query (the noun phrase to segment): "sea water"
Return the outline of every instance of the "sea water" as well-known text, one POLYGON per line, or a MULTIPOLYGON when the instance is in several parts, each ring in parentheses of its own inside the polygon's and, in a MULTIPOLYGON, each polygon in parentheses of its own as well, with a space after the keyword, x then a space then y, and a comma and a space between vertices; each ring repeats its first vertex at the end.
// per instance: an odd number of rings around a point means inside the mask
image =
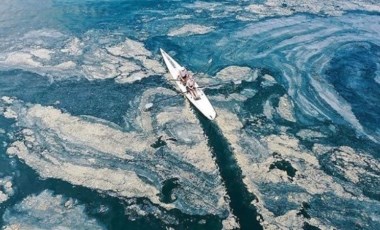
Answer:
POLYGON ((380 221, 379 165, 380 119, 380 9, 377 1, 336 1, 329 3, 311 0, 299 1, 135 1, 5 0, 0 6, 0 224, 5 230, 9 227, 31 228, 110 229, 254 229, 301 228, 376 229, 380 221), (168 74, 160 53, 160 47, 195 74, 199 85, 216 85, 204 89, 219 116, 210 122, 178 94, 175 85, 167 81, 168 74))

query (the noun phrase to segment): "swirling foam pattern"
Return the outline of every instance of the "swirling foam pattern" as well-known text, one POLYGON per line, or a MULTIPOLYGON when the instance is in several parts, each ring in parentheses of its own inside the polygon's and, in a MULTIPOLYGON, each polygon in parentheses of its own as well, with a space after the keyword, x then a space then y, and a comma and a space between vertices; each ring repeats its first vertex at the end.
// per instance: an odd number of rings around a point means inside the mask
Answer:
POLYGON ((340 17, 328 18, 301 15, 284 18, 267 19, 260 22, 244 26, 237 30, 229 31, 222 36, 210 50, 225 63, 235 64, 239 63, 268 69, 276 74, 276 78, 287 87, 288 92, 304 115, 322 120, 327 119, 341 124, 345 119, 345 123, 355 128, 358 134, 366 136, 376 142, 380 141, 378 129, 374 124, 378 123, 378 100, 380 96, 378 88, 379 58, 379 40, 380 21, 378 16, 361 14, 349 14, 340 17))

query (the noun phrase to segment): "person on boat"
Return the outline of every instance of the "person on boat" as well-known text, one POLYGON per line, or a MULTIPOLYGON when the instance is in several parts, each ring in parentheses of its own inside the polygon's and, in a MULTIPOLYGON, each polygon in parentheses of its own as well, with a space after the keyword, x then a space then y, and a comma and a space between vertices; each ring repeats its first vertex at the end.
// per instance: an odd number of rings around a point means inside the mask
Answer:
POLYGON ((186 87, 187 91, 191 93, 194 98, 197 99, 198 97, 196 90, 195 83, 195 81, 193 77, 191 76, 189 76, 186 82, 186 87))
POLYGON ((179 72, 179 79, 182 83, 184 85, 186 84, 188 77, 189 79, 189 74, 185 68, 183 67, 182 66, 179 72))

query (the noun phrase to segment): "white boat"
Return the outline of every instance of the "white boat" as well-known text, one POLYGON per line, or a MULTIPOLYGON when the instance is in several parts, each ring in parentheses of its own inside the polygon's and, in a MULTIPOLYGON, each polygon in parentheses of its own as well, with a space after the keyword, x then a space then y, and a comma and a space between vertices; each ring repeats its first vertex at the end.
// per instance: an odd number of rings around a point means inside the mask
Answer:
POLYGON ((207 97, 204 93, 202 89, 200 89, 197 83, 195 83, 195 87, 196 93, 198 97, 196 98, 189 92, 187 91, 186 86, 185 86, 178 80, 179 72, 183 67, 180 65, 164 51, 165 50, 160 49, 162 55, 165 63, 173 79, 174 80, 181 91, 194 106, 205 116, 210 120, 214 120, 216 116, 216 113, 213 107, 207 97))

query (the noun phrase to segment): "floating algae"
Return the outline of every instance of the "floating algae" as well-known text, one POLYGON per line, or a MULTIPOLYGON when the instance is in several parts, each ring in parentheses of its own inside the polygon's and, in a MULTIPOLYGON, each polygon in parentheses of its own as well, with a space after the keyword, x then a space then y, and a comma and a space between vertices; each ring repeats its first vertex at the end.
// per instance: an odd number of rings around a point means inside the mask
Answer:
MULTIPOLYGON (((97 118, 81 117, 73 116, 53 107, 29 104, 15 100, 11 103, 4 103, 6 108, 13 112, 12 118, 16 119, 17 125, 22 131, 17 133, 18 137, 7 149, 7 153, 11 156, 15 155, 39 173, 43 178, 55 178, 64 180, 76 185, 80 185, 91 188, 122 198, 147 198, 154 204, 169 210, 175 208, 187 214, 205 215, 209 214, 216 215, 223 219, 234 220, 233 216, 229 214, 228 199, 217 168, 198 122, 191 111, 177 106, 166 106, 163 112, 158 109, 147 112, 132 112, 127 115, 136 114, 135 120, 127 119, 135 124, 126 131, 114 124, 97 118), (176 198, 169 202, 160 202, 164 182, 173 178, 178 178, 178 187, 171 192, 176 198), (166 145, 156 148, 151 147, 160 135, 164 138, 175 137, 176 141, 167 141, 166 145), (181 130, 187 130, 192 131, 186 135, 181 130)), ((148 90, 140 99, 135 101, 137 107, 142 108, 150 98, 154 99, 156 90, 148 90)), ((161 93, 172 94, 170 90, 159 89, 161 93)))

